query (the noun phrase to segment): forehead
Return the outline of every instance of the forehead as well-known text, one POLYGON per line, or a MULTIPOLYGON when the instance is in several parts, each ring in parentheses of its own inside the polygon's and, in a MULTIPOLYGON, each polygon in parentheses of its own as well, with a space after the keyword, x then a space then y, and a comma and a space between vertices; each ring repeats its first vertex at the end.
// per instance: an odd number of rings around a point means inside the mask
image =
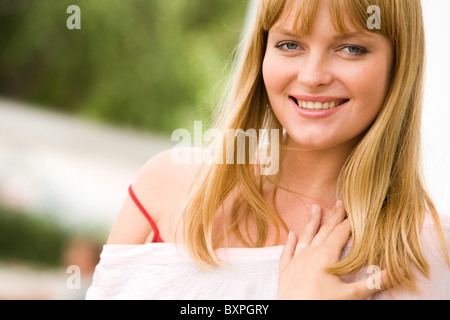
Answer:
POLYGON ((348 5, 353 1, 323 0, 286 0, 284 5, 279 11, 277 19, 274 19, 272 25, 268 26, 267 30, 274 28, 282 28, 296 34, 309 35, 318 17, 330 21, 335 30, 329 30, 344 34, 354 32, 359 32, 368 33, 369 30, 366 27, 366 11, 361 12, 358 7, 348 5))

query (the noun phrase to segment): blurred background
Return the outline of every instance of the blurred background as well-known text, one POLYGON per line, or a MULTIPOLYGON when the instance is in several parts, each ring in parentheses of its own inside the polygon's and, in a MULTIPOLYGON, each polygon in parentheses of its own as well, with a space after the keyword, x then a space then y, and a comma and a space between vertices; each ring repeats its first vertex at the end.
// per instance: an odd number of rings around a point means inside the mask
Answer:
POLYGON ((127 193, 127 188, 144 164, 155 154, 172 147, 169 136, 177 128, 192 128, 195 120, 207 121, 213 104, 217 99, 234 49, 240 38, 249 1, 240 0, 0 0, 0 299, 82 299, 102 245, 127 193), (71 14, 65 11, 73 3, 81 8, 81 30, 69 30, 66 23, 71 14), (68 289, 75 273, 65 273, 69 265, 79 265, 84 276, 80 289, 68 289))
MULTIPOLYGON (((235 48, 254 2, 249 0, 0 0, 0 299, 83 299, 102 245, 127 193, 127 188, 146 161, 156 154, 173 146, 169 136, 177 128, 192 129, 194 120, 208 121, 211 110, 218 98, 235 48), (71 15, 65 11, 73 3, 81 8, 81 30, 69 30, 65 23, 71 15), (67 271, 70 265, 79 265, 82 277, 80 285, 71 281, 76 274, 67 271)), ((424 0, 428 47, 428 69, 425 101, 424 128, 425 170, 431 191, 441 212, 450 215, 450 176, 449 172, 450 154, 447 141, 450 136, 450 101, 444 96, 449 86, 450 63, 448 58, 450 29, 446 24, 446 13, 450 12, 450 0, 424 0)))

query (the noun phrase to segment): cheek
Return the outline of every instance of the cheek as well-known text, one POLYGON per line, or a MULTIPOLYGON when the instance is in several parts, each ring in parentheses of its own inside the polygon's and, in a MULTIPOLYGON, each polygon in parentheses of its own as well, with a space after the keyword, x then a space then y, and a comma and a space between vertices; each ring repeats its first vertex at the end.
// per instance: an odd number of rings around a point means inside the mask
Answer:
POLYGON ((267 54, 263 62, 262 70, 264 83, 266 87, 267 93, 270 97, 274 98, 276 94, 282 93, 285 87, 291 82, 293 77, 295 78, 295 75, 292 71, 292 66, 290 66, 285 62, 279 60, 272 56, 273 55, 267 54))
POLYGON ((346 83, 357 104, 358 111, 365 113, 369 117, 375 117, 380 111, 385 99, 390 81, 390 69, 386 64, 385 66, 377 64, 372 64, 358 68, 350 68, 346 70, 344 83, 346 83))
POLYGON ((280 85, 279 76, 276 71, 276 68, 274 68, 274 64, 271 60, 269 56, 264 59, 262 71, 263 73, 263 78, 267 93, 269 97, 269 99, 272 95, 273 91, 277 90, 277 89, 280 85))

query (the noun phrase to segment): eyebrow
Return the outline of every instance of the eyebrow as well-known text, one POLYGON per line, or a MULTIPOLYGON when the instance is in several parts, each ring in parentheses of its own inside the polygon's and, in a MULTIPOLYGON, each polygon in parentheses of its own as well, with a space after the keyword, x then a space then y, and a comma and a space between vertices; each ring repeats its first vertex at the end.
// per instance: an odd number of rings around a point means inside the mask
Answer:
MULTIPOLYGON (((375 36, 369 33, 357 32, 348 32, 350 33, 338 34, 334 36, 333 37, 334 40, 339 41, 345 40, 353 38, 358 38, 373 37, 375 36)), ((299 37, 299 35, 292 32, 292 31, 285 29, 277 28, 273 28, 271 31, 287 36, 294 37, 299 37)))
POLYGON ((298 37, 298 35, 286 29, 272 28, 272 29, 268 31, 273 32, 275 32, 286 36, 297 37, 298 37))
POLYGON ((344 40, 352 38, 374 37, 373 35, 369 33, 355 32, 349 32, 351 33, 339 34, 334 36, 333 38, 336 40, 344 40))

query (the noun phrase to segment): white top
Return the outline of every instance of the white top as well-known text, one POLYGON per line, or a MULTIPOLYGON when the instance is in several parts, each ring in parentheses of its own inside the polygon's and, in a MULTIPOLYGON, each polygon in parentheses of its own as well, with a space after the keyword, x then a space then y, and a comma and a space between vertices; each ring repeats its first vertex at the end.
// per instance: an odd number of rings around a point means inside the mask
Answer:
MULTIPOLYGON (((282 246, 253 249, 218 249, 217 256, 227 264, 229 268, 217 267, 209 271, 202 271, 191 259, 185 245, 163 244, 130 245, 106 245, 103 250, 100 262, 96 268, 92 285, 87 292, 86 299, 91 300, 116 299, 125 300, 134 299, 155 300, 272 300, 277 298, 278 272, 282 246)), ((430 278, 426 278, 416 270, 418 292, 402 291, 391 291, 379 293, 369 297, 373 299, 437 299, 450 300, 450 271, 435 233, 431 219, 427 219, 422 232, 422 243, 425 256, 430 265, 430 278)), ((441 219, 448 246, 450 249, 450 217, 442 217, 441 219)), ((369 276, 365 269, 357 274, 345 277, 345 281, 352 282, 369 276)), ((350 243, 343 249, 343 257, 347 254, 350 247, 350 243)))

